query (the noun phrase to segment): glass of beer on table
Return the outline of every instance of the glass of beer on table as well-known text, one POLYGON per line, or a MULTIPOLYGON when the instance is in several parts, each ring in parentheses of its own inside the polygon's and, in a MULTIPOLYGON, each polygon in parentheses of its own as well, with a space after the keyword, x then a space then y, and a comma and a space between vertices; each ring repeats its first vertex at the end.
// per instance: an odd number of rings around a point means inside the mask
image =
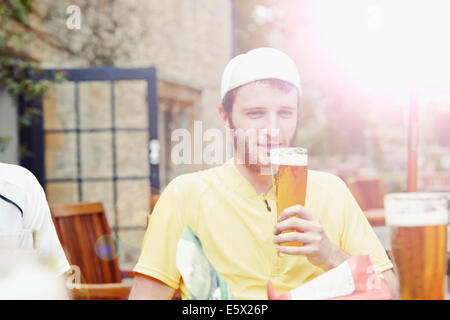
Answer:
POLYGON ((396 273, 400 283, 401 300, 444 300, 444 284, 447 265, 447 226, 449 222, 449 195, 441 193, 392 193, 385 196, 386 225, 388 226, 396 273))
MULTIPOLYGON (((272 170, 272 176, 275 187, 277 199, 277 218, 280 216, 284 209, 299 204, 303 206, 305 205, 307 178, 307 149, 303 148, 279 148, 277 149, 272 149, 270 153, 270 159, 272 170)), ((280 245, 293 246, 302 246, 302 243, 296 242, 285 242, 280 245)), ((287 230, 283 232, 292 232, 292 230, 287 230)))

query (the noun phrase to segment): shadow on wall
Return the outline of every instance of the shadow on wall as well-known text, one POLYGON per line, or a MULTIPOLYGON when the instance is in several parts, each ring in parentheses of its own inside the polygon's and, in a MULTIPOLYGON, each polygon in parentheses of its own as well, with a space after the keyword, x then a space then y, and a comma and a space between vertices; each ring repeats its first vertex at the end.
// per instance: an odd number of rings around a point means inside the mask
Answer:
POLYGON ((19 161, 18 156, 19 149, 18 136, 18 119, 17 108, 13 100, 10 96, 6 91, 0 91, 0 162, 12 163, 13 164, 18 164, 19 161))

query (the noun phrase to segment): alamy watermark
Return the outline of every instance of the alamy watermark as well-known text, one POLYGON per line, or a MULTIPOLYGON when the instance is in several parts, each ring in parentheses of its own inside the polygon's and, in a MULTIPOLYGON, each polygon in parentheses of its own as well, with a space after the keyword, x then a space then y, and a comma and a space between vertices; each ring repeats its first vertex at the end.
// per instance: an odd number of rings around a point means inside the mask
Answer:
MULTIPOLYGON (((202 121, 194 121, 193 134, 188 130, 183 128, 175 129, 171 135, 171 142, 176 144, 172 145, 171 154, 171 162, 177 165, 184 164, 195 164, 218 165, 223 163, 233 155, 235 150, 237 153, 236 161, 240 164, 258 165, 263 169, 270 166, 270 149, 280 146, 280 130, 276 129, 257 129, 251 128, 246 130, 240 129, 226 129, 225 133, 217 128, 209 128, 203 131, 203 125, 202 121)), ((271 174, 270 170, 262 170, 261 174, 271 174)))
POLYGON ((67 271, 66 286, 66 288, 70 290, 79 289, 81 288, 81 271, 79 266, 75 265, 71 265, 69 271, 67 271))
POLYGON ((67 17, 66 22, 66 27, 70 30, 74 30, 74 29, 78 30, 81 29, 81 12, 80 8, 76 5, 69 5, 66 10, 66 14, 70 15, 67 17))

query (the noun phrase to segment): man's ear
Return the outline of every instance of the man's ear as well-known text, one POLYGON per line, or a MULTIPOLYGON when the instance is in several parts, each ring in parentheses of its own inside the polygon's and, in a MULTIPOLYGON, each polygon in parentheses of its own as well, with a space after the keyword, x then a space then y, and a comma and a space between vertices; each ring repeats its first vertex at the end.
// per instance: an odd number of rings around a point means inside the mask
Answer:
POLYGON ((230 121, 229 117, 230 115, 228 114, 222 104, 218 107, 218 111, 221 119, 226 129, 230 129, 230 121))

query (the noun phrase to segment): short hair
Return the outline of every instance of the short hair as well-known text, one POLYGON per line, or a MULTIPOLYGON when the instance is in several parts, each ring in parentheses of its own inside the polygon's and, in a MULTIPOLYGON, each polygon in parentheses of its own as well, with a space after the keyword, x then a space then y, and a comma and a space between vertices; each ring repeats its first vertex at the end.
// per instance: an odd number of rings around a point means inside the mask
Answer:
POLYGON ((222 104, 224 108, 228 115, 231 115, 236 95, 240 88, 248 84, 253 83, 265 83, 275 87, 286 93, 295 88, 297 92, 297 98, 298 96, 297 102, 298 110, 300 107, 300 94, 298 89, 292 84, 288 82, 278 79, 273 78, 267 79, 257 80, 253 82, 248 83, 233 89, 227 92, 222 100, 222 104))

